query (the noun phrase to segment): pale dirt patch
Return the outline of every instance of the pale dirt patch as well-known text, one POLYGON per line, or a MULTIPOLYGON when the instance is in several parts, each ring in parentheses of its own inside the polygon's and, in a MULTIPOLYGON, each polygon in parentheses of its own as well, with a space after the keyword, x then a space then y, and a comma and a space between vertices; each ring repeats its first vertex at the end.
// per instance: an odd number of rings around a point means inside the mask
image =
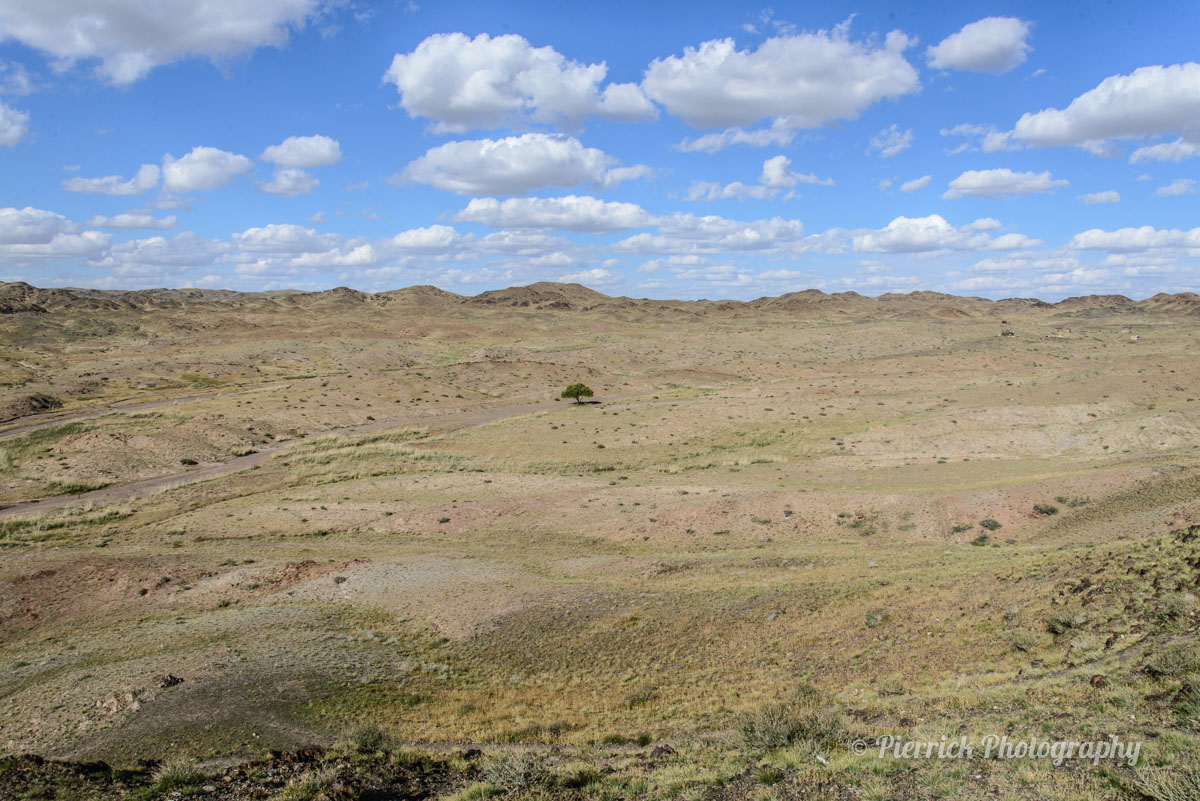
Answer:
POLYGON ((384 611, 409 624, 454 639, 464 639, 493 627, 506 616, 527 608, 553 593, 554 588, 546 579, 515 566, 490 563, 474 559, 427 556, 409 558, 399 563, 350 565, 335 575, 346 580, 338 582, 327 576, 300 583, 291 591, 289 599, 306 603, 341 604, 384 611))

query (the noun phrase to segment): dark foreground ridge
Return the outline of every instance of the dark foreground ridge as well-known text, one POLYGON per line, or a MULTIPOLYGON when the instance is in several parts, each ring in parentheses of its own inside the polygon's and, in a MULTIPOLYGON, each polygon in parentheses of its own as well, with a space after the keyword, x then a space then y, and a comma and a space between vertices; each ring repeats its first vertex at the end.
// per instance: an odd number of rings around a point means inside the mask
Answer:
MULTIPOLYGON (((143 761, 131 768, 115 768, 104 761, 78 762, 50 760, 30 754, 0 759, 0 801, 34 798, 74 798, 102 801, 110 799, 153 799, 177 797, 198 797, 215 801, 278 798, 319 798, 335 801, 386 799, 397 801, 414 801, 441 796, 456 782, 448 760, 412 752, 364 747, 343 746, 330 749, 314 746, 288 752, 270 751, 264 758, 224 768, 206 768, 190 764, 143 761)), ((469 778, 480 752, 462 752, 454 756, 461 778, 469 778)))

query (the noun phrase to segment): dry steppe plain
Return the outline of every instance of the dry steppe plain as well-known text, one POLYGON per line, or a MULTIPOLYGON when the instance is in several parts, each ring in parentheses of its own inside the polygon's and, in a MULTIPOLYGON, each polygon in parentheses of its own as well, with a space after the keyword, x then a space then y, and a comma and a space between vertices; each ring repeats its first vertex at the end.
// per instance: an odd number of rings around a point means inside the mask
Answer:
POLYGON ((1196 595, 1200 586, 1200 301, 1193 295, 994 301, 926 293, 872 297, 811 291, 746 303, 645 301, 608 297, 575 285, 537 284, 466 298, 423 286, 381 294, 50 290, 0 283, 0 666, 0 798, 163 798, 174 792, 213 798, 866 798, 1176 799, 1200 787, 1200 659, 1196 595), (1140 763, 880 758, 874 744, 885 733, 914 741, 1006 734, 1015 739, 1143 741, 1140 763), (591 404, 556 399, 576 381, 596 390, 591 404), (128 769, 84 769, 89 759, 128 769))

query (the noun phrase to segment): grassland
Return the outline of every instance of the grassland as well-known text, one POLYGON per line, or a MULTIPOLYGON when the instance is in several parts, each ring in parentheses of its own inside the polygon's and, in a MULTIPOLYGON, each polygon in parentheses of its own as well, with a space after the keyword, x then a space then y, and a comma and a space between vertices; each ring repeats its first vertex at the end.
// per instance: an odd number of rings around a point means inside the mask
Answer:
POLYGON ((1200 582, 1200 375, 1195 317, 1102 309, 984 309, 945 320, 914 301, 900 313, 799 315, 758 311, 653 314, 637 306, 586 311, 464 306, 317 310, 300 330, 279 312, 197 308, 82 312, 69 331, 59 312, 8 322, 9 393, 59 392, 49 426, 0 438, 0 590, 0 750, 126 766, 100 776, 9 759, 0 774, 52 797, 160 797, 170 786, 212 797, 615 798, 1185 799, 1200 769, 1196 591, 1200 582), (1119 739, 1143 743, 1139 762, 881 758, 877 738, 981 740, 991 734, 1052 740, 1119 739), (123 485, 222 463, 253 449, 262 456, 249 469, 106 504, 123 485), (575 380, 594 388, 596 404, 557 402, 554 396, 575 380), (182 761, 175 780, 135 768, 139 758, 182 761), (23 501, 68 493, 66 506, 43 514, 23 501), (1019 336, 998 337, 1001 313, 1019 336), (75 395, 92 373, 109 379, 75 395), (179 403, 122 412, 120 404, 179 403))

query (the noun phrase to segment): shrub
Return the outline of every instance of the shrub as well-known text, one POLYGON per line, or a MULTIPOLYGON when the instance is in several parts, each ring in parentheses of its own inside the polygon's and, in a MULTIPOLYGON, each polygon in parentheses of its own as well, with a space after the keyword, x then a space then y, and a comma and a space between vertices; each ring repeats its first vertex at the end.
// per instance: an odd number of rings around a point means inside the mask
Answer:
POLYGON ((988 534, 982 533, 970 541, 971 546, 982 547, 988 545, 990 541, 988 534))
POLYGON ((319 798, 328 796, 330 791, 334 789, 338 783, 338 772, 336 768, 327 767, 316 769, 310 769, 301 774, 290 779, 281 792, 278 797, 280 801, 314 801, 319 798))
POLYGON ((389 749, 392 738, 377 726, 370 724, 364 724, 353 728, 346 734, 346 742, 357 749, 369 751, 376 751, 389 749))
POLYGON ((745 717, 741 727, 741 733, 745 746, 752 751, 771 751, 789 744, 794 740, 797 724, 793 709, 785 704, 767 705, 745 717))
POLYGON ((785 775, 783 771, 776 767, 767 765, 760 767, 757 774, 756 779, 759 784, 766 786, 772 786, 782 781, 785 775))
POLYGON ((1073 612, 1066 610, 1060 610, 1052 613, 1047 620, 1047 629, 1051 634, 1058 635, 1064 634, 1074 628, 1076 623, 1076 617, 1073 612))
POLYGON ((996 520, 991 518, 983 519, 979 524, 980 526, 990 531, 995 531, 1001 528, 1003 525, 996 520))
POLYGON ((626 707, 631 709, 646 705, 656 697, 656 691, 652 688, 642 688, 626 694, 622 700, 622 704, 626 707))
POLYGON ((796 704, 776 703, 764 706, 744 717, 741 729, 743 742, 749 750, 757 752, 771 751, 791 744, 802 744, 814 751, 827 749, 837 744, 846 731, 840 712, 827 708, 800 709, 796 704))
POLYGON ((545 784, 551 775, 542 758, 534 754, 513 752, 501 754, 490 759, 483 767, 482 777, 488 784, 508 792, 524 791, 545 784))
POLYGON ((1058 508, 1052 505, 1046 504, 1036 504, 1033 506, 1033 510, 1037 515, 1044 516, 1050 516, 1058 513, 1058 508))
POLYGON ((956 534, 968 531, 975 527, 973 523, 962 522, 954 525, 951 530, 951 533, 956 534))
POLYGON ((1153 653, 1147 660, 1143 669, 1145 673, 1157 678, 1170 678, 1182 676, 1189 673, 1200 671, 1200 651, 1194 643, 1176 643, 1153 653))
POLYGON ((579 789, 600 783, 602 779, 602 774, 598 769, 590 765, 570 767, 556 782, 558 786, 569 789, 579 789))
POLYGON ((1193 609, 1193 602, 1185 595, 1181 593, 1173 593, 1163 598, 1160 605, 1156 611, 1157 618, 1162 622, 1169 622, 1188 617, 1193 609))
POLYGON ((1137 772, 1137 788, 1145 797, 1158 801, 1193 801, 1200 797, 1200 770, 1193 767, 1149 769, 1137 772))
POLYGON ((865 618, 865 625, 869 628, 873 628, 891 620, 891 615, 886 609, 875 609, 866 613, 865 618))
POLYGON ((1180 726, 1185 728, 1200 729, 1200 688, 1194 681, 1200 681, 1200 676, 1192 676, 1193 681, 1186 681, 1177 694, 1173 704, 1180 726))
POLYGON ((158 792, 166 792, 197 785, 205 780, 208 776, 193 764, 179 761, 165 763, 156 768, 152 775, 154 783, 154 789, 158 792))
POLYGON ((1037 648, 1038 642, 1037 637, 1030 633, 1026 632, 1019 632, 1014 634, 1011 641, 1013 649, 1019 652, 1026 653, 1031 652, 1037 648))

